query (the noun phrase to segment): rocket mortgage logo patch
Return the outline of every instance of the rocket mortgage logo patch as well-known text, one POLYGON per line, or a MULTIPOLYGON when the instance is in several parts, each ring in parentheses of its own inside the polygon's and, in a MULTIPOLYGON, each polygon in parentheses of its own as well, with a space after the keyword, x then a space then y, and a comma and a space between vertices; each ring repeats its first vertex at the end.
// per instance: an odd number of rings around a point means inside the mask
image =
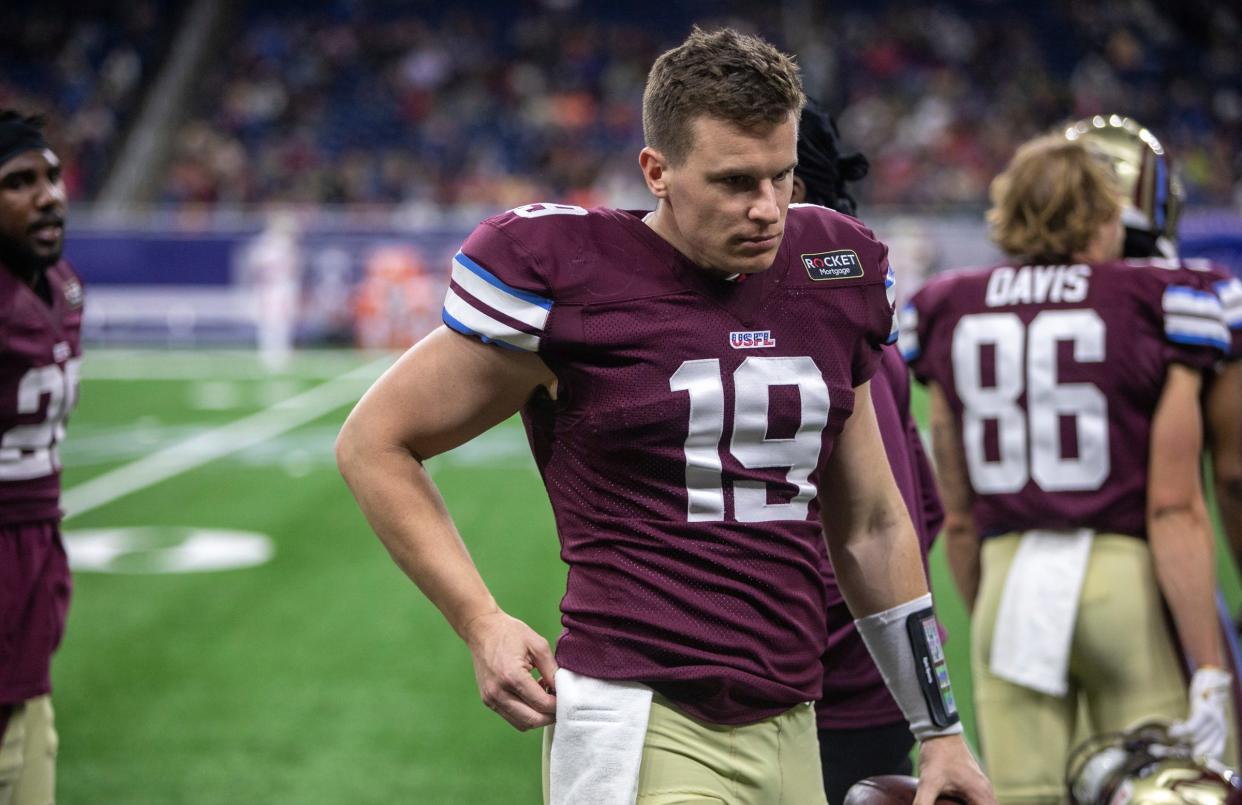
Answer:
POLYGON ((863 276, 863 268, 857 254, 852 250, 845 249, 813 254, 801 254, 801 259, 811 280, 818 281, 852 278, 859 278, 863 276))

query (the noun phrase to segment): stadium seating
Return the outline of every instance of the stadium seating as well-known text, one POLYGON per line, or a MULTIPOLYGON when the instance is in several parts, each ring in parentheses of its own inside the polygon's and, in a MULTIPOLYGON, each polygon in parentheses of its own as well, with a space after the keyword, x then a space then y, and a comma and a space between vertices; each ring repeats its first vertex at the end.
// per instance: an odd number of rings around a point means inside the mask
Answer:
POLYGON ((64 163, 66 183, 71 199, 92 199, 99 193, 121 141, 154 77, 166 57, 173 33, 179 23, 185 4, 162 0, 127 3, 76 3, 69 0, 6 0, 0 13, 0 105, 48 114, 53 138, 64 163))
MULTIPOLYGON (((651 55, 682 35, 690 19, 634 13, 626 21, 603 18, 594 10, 516 12, 499 3, 483 3, 479 13, 429 15, 422 5, 362 3, 344 18, 335 10, 314 15, 282 4, 255 4, 222 71, 219 96, 203 97, 165 191, 166 200, 287 200, 316 202, 478 204, 501 209, 536 197, 586 203, 635 195, 633 152, 641 143, 641 124, 635 112, 651 55), (220 156, 232 148, 247 156, 234 175, 212 176, 214 165, 241 163, 220 156), (177 171, 200 179, 188 192, 177 171)), ((859 192, 865 204, 978 205, 1016 142, 1062 120, 1100 112, 1126 111, 1162 133, 1183 162, 1192 203, 1229 204, 1235 191, 1242 112, 1227 24, 1214 27, 1191 12, 1158 12, 1142 4, 1113 4, 1101 9, 956 2, 912 14, 906 4, 842 3, 782 29, 797 32, 798 41, 784 43, 800 54, 809 88, 840 112, 846 139, 866 148, 874 163, 873 177, 859 192)), ((769 13, 699 19, 759 28, 769 13)))
MULTIPOLYGON (((642 135, 636 108, 652 55, 682 36, 691 23, 728 23, 759 31, 799 54, 809 89, 838 111, 846 139, 868 151, 873 177, 859 189, 864 204, 977 206, 1016 142, 1068 118, 1103 112, 1126 112, 1156 130, 1179 158, 1192 204, 1229 205, 1241 194, 1242 101, 1235 48, 1241 18, 1225 4, 1043 4, 947 2, 917 10, 896 2, 793 6, 806 16, 795 20, 762 4, 731 4, 732 15, 721 17, 718 3, 637 1, 614 13, 574 2, 441 4, 371 0, 322 4, 254 1, 230 5, 230 24, 181 109, 173 110, 171 160, 154 178, 156 200, 171 203, 246 204, 274 201, 500 209, 541 197, 582 204, 642 198, 632 161, 642 135)), ((74 196, 93 199, 179 20, 174 3, 155 1, 118 7, 17 2, 0 65, 0 101, 51 106, 70 145, 74 196)))

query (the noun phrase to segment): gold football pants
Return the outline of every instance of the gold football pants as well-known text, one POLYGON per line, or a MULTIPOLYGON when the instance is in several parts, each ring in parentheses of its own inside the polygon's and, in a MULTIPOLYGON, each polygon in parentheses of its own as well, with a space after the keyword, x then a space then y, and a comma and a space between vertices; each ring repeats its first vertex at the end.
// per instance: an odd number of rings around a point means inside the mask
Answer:
POLYGON ((0 805, 51 805, 54 801, 55 764, 58 745, 50 696, 42 695, 14 707, 0 742, 0 805))
POLYGON ((1048 695, 994 676, 989 669, 992 638, 1006 578, 1019 545, 1020 535, 1010 534, 983 541, 980 589, 972 621, 972 673, 981 751, 998 798, 1001 803, 1058 803, 1064 801, 1064 769, 1068 754, 1084 734, 1075 730, 1080 705, 1093 733, 1123 730, 1144 719, 1178 720, 1187 716, 1187 688, 1180 658, 1164 611, 1147 542, 1115 534, 1095 534, 1084 579, 1070 650, 1067 694, 1063 697, 1048 695))
MULTIPOLYGON (((639 773, 637 805, 826 805, 820 760, 814 706, 801 704, 783 713, 752 724, 737 726, 711 724, 686 716, 657 693, 652 702, 639 773)), ((544 732, 544 802, 548 802, 548 771, 554 725, 544 732)))

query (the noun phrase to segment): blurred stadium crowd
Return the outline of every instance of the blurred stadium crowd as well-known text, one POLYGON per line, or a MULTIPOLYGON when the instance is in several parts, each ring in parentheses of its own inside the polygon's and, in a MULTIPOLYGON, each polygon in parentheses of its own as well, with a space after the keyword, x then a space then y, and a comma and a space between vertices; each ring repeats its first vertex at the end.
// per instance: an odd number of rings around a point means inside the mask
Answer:
POLYGON ((92 199, 98 194, 118 147, 134 121, 139 104, 168 49, 180 17, 173 3, 143 0, 120 4, 58 0, 43 2, 15 0, 0 7, 0 106, 47 115, 65 169, 64 177, 71 200, 92 199))
POLYGON ((1242 14, 1232 2, 1127 0, 1094 3, 957 0, 926 4, 902 2, 635 2, 610 10, 574 0, 455 4, 361 0, 309 3, 280 0, 219 4, 220 20, 208 31, 190 32, 192 6, 170 0, 138 0, 129 3, 11 0, 0 13, 0 104, 50 112, 74 200, 97 200, 139 118, 138 111, 186 36, 211 38, 187 90, 163 114, 166 131, 135 201, 183 204, 334 203, 502 209, 533 200, 646 205, 634 161, 642 137, 639 105, 646 69, 658 52, 683 37, 690 24, 727 23, 762 34, 799 55, 809 89, 838 111, 845 139, 866 152, 874 168, 858 191, 864 204, 979 205, 1016 143, 1063 120, 1103 112, 1127 113, 1159 132, 1179 163, 1191 205, 1242 205, 1242 14))

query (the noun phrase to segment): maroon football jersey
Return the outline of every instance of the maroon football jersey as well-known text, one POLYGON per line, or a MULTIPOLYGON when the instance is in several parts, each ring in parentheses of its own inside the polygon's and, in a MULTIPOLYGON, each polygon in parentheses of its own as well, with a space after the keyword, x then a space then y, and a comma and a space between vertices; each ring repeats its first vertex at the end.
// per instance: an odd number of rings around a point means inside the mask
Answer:
MULTIPOLYGON (((905 717, 891 695, 854 625, 854 619, 844 601, 825 555, 824 571, 828 589, 828 646, 824 658, 823 694, 817 705, 817 723, 821 729, 854 729, 903 722, 905 717)), ((917 425, 910 411, 910 383, 908 370, 896 347, 886 347, 878 370, 872 379, 871 394, 888 461, 916 530, 926 573, 928 552, 943 523, 944 514, 932 470, 924 449, 917 425)))
POLYGON ((1091 265, 1009 266, 951 273, 934 278, 917 293, 902 314, 902 349, 919 380, 939 383, 958 422, 975 501, 973 514, 982 537, 1030 529, 1088 528, 1143 537, 1151 420, 1171 362, 1205 370, 1223 355, 1229 340, 1219 299, 1186 273, 1135 261, 1091 265))
POLYGON ((51 293, 50 305, 9 270, 0 265, 0 525, 59 518, 60 473, 59 444, 63 440, 65 419, 77 400, 83 294, 82 283, 67 262, 61 261, 46 271, 51 293))
POLYGON ((588 677, 646 682, 695 716, 719 723, 749 723, 819 697, 826 626, 817 484, 836 437, 853 408, 853 389, 874 374, 880 347, 892 334, 891 280, 885 248, 855 220, 817 207, 791 207, 782 244, 771 270, 733 281, 710 277, 630 212, 535 204, 489 219, 476 228, 456 257, 443 317, 448 327, 501 347, 536 352, 558 377, 558 397, 537 396, 523 411, 530 444, 552 502, 568 577, 557 657, 559 664, 588 677))
POLYGON ((55 519, 18 524, 0 524, 0 705, 19 703, 51 691, 51 659, 62 638, 71 595, 72 581, 67 559, 55 519))

